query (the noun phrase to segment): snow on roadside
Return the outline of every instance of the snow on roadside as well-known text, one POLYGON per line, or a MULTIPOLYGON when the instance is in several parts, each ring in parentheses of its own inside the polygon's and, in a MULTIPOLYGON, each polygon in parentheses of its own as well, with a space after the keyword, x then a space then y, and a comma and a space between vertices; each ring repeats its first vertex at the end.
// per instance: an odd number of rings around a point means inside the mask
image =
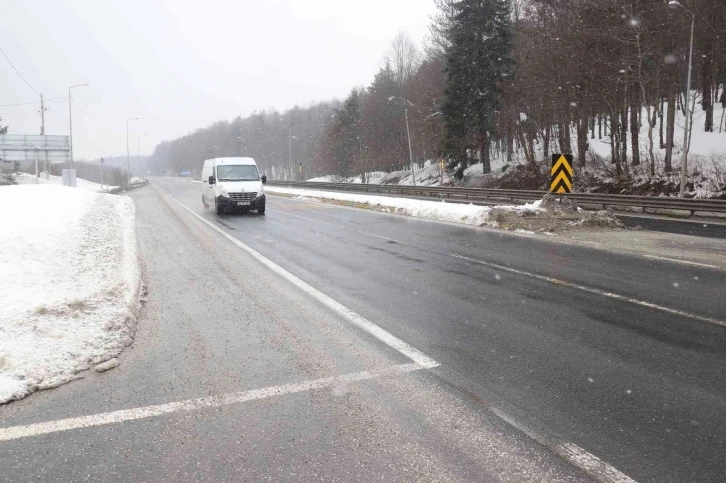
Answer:
MULTIPOLYGON (((19 172, 12 175, 15 182, 19 185, 35 184, 48 185, 62 185, 62 177, 48 174, 48 180, 42 177, 38 178, 38 183, 36 183, 36 178, 34 175, 27 173, 19 172)), ((80 178, 77 178, 77 188, 97 192, 101 192, 112 189, 117 188, 117 186, 111 186, 103 185, 80 178)))
POLYGON ((495 208, 516 213, 523 216, 533 216, 541 211, 540 200, 524 205, 491 207, 468 204, 451 203, 403 198, 325 191, 289 188, 274 186, 269 186, 265 188, 266 193, 296 196, 300 199, 325 199, 367 205, 382 211, 420 218, 457 223, 476 226, 487 226, 498 227, 499 223, 495 220, 490 218, 490 212, 495 208))
POLYGON ((51 388, 80 377, 79 373, 116 356, 133 341, 141 285, 135 233, 135 208, 130 198, 53 185, 17 185, 0 188, 0 280, 0 403, 24 397, 36 390, 51 388))

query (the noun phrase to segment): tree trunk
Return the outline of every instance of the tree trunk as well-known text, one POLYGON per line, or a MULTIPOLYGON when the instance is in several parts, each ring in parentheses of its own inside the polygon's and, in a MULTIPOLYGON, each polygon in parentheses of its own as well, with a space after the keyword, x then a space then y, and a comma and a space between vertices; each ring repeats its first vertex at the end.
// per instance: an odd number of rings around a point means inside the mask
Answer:
POLYGON ((483 166, 482 167, 483 173, 490 173, 491 171, 489 137, 488 133, 485 129, 481 134, 480 154, 483 166))
POLYGON ((602 132, 603 134, 602 127, 602 115, 600 114, 599 113, 597 117, 598 127, 598 139, 601 140, 602 140, 602 132))
POLYGON ((620 132, 618 124, 618 117, 617 113, 615 113, 610 115, 610 129, 611 151, 611 163, 619 165, 620 163, 620 153, 619 134, 620 132))
POLYGON ((513 159, 514 143, 514 137, 513 137, 511 124, 507 126, 506 141, 506 148, 507 154, 506 158, 507 164, 511 164, 513 159))
POLYGON ((557 126, 557 133, 559 152, 561 153, 565 153, 565 147, 566 143, 565 136, 565 132, 566 130, 563 123, 558 123, 557 126))
POLYGON ((639 134, 640 127, 639 122, 639 111, 641 111, 640 104, 638 100, 638 89, 633 85, 630 90, 631 94, 630 99, 630 123, 631 137, 632 159, 632 165, 640 165, 640 157, 639 134))
POLYGON ((620 163, 627 165, 627 141, 628 119, 628 92, 626 86, 623 97, 623 102, 621 103, 620 118, 620 150, 621 148, 620 157, 620 163))
POLYGON ((589 121, 586 116, 580 118, 577 122, 577 153, 579 165, 581 168, 585 168, 586 164, 586 154, 588 147, 588 125, 589 121))
POLYGON ((713 47, 712 40, 709 40, 705 43, 703 56, 704 60, 702 70, 702 87, 703 91, 702 106, 706 114, 705 119, 705 132, 713 132, 713 111, 714 109, 712 95, 713 73, 713 54, 712 56, 713 47))
POLYGON ((660 119, 659 128, 659 141, 660 149, 665 149, 664 134, 664 104, 662 96, 660 96, 659 103, 659 121, 660 119))
POLYGON ((672 83, 669 83, 667 90, 667 105, 666 136, 666 145, 665 147, 666 151, 664 165, 664 169, 666 173, 670 173, 672 170, 672 160, 673 150, 674 134, 675 120, 677 108, 676 91, 672 83))
POLYGON ((543 150, 544 162, 547 163, 550 156, 549 149, 550 151, 551 122, 547 121, 547 125, 545 131, 543 146, 543 150))

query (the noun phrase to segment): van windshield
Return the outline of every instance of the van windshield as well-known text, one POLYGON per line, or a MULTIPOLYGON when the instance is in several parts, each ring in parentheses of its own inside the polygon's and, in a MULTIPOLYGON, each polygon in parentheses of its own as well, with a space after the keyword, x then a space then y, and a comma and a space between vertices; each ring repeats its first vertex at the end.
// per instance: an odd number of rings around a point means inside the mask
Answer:
POLYGON ((222 165, 217 167, 217 177, 219 181, 256 181, 260 180, 258 171, 256 165, 222 165))

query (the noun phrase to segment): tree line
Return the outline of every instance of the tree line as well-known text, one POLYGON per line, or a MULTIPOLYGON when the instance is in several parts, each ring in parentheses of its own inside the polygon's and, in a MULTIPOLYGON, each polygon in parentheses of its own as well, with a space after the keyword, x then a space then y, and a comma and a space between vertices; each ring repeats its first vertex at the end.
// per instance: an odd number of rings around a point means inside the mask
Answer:
POLYGON ((595 160, 589 142, 597 137, 610 143, 610 161, 615 172, 623 175, 637 169, 645 173, 670 172, 679 161, 673 158, 681 141, 674 139, 676 113, 692 116, 695 109, 705 112, 704 123, 693 128, 713 132, 723 120, 714 119, 714 104, 726 102, 726 4, 723 0, 681 0, 682 7, 671 9, 666 0, 434 0, 438 8, 421 51, 405 33, 397 35, 371 85, 354 88, 342 102, 327 102, 284 112, 256 113, 244 119, 218 123, 157 147, 153 157, 158 169, 197 169, 203 159, 217 155, 251 154, 274 177, 301 178, 324 174, 348 175, 403 169, 431 158, 444 158, 457 178, 470 164, 483 162, 483 172, 490 171, 492 157, 542 170, 553 152, 572 153, 581 169, 595 160), (685 91, 692 17, 695 21, 692 91, 685 91), (641 127, 645 127, 646 139, 641 139, 641 127))

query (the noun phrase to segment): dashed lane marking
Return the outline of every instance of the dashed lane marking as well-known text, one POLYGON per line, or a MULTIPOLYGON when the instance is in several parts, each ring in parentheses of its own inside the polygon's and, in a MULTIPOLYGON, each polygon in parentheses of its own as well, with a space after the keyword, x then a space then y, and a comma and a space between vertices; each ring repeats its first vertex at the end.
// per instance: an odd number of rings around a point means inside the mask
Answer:
POLYGON ((480 260, 453 253, 452 257, 492 268, 499 270, 526 276, 558 285, 610 298, 679 316, 684 317, 719 326, 726 327, 726 321, 698 315, 640 300, 614 293, 585 286, 554 278, 533 273, 480 260))
POLYGON ((517 421, 509 415, 502 411, 496 408, 490 408, 495 415, 526 435, 538 443, 550 449, 570 463, 584 471, 597 481, 604 483, 636 483, 636 481, 607 463, 578 446, 568 442, 561 442, 555 441, 539 433, 517 421))
POLYGON ((672 262, 689 265, 701 267, 715 269, 719 269, 722 267, 715 265, 705 264, 701 263, 671 258, 652 255, 642 255, 646 258, 665 261, 672 262))
POLYGON ((424 369, 419 363, 408 363, 377 370, 364 371, 350 374, 252 390, 213 396, 110 412, 20 426, 0 428, 0 441, 8 441, 64 431, 113 424, 165 415, 180 412, 186 412, 232 405, 279 396, 321 389, 343 384, 399 375, 424 369))

